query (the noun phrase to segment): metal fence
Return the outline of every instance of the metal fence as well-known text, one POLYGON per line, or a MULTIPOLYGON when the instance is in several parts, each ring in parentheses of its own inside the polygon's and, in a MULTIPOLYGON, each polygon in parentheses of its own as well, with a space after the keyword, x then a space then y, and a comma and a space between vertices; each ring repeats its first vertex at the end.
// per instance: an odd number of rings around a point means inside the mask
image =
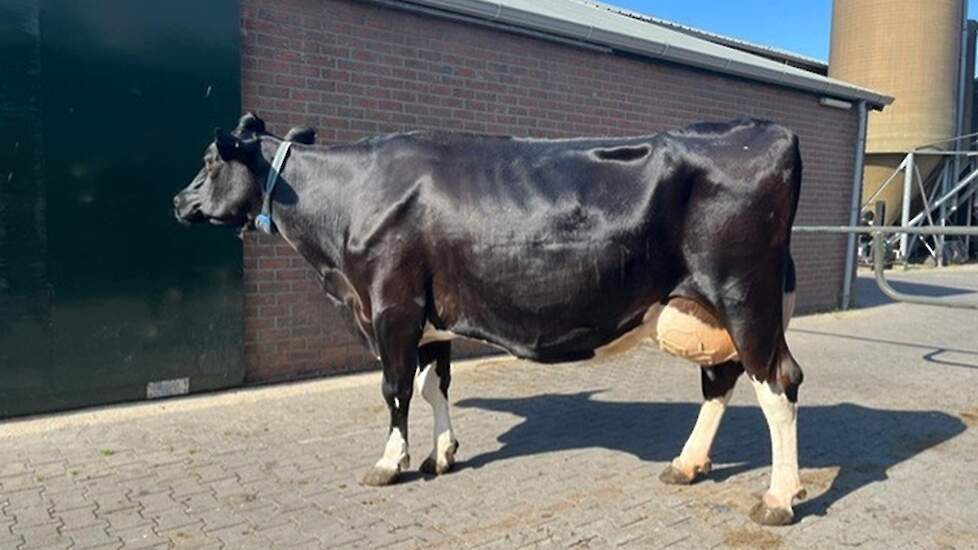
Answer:
MULTIPOLYGON (((885 277, 888 245, 887 238, 892 235, 937 236, 941 237, 952 236, 978 236, 978 227, 944 226, 920 227, 910 226, 795 226, 792 232, 799 233, 843 234, 865 234, 872 235, 872 252, 874 276, 878 286, 885 295, 893 300, 916 304, 978 310, 978 303, 949 300, 903 293, 895 290, 885 277)), ((875 204, 875 220, 885 220, 885 204, 881 201, 875 204)), ((843 303, 843 309, 848 309, 849 303, 843 303)))

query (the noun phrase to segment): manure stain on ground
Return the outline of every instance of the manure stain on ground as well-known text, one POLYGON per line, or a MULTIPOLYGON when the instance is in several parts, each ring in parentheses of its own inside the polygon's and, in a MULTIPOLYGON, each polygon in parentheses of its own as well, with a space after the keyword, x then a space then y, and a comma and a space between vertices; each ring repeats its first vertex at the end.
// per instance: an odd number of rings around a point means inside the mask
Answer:
POLYGON ((774 549, 782 547, 783 542, 783 538, 769 531, 755 527, 744 527, 729 531, 725 536, 724 543, 729 546, 740 548, 774 549))
POLYGON ((978 407, 961 412, 960 416, 965 424, 969 427, 972 428, 978 427, 978 407))

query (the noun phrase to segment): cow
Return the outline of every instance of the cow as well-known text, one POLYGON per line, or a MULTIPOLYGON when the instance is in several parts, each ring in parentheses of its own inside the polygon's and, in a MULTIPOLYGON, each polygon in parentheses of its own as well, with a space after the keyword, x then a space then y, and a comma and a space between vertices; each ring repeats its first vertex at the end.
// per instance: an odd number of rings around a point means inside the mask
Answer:
POLYGON ((773 122, 751 119, 722 123, 698 123, 679 130, 628 138, 531 139, 429 131, 398 133, 332 146, 292 143, 272 135, 258 116, 248 112, 231 133, 217 129, 196 178, 173 198, 175 218, 184 223, 202 222, 277 233, 314 268, 326 294, 349 312, 354 330, 382 363, 382 392, 391 416, 382 457, 360 480, 368 486, 393 484, 408 466, 408 410, 416 389, 434 412, 434 448, 421 465, 421 471, 440 475, 452 469, 458 445, 449 416, 450 342, 456 336, 486 342, 522 359, 547 363, 583 360, 649 342, 700 367, 704 401, 687 443, 659 477, 666 484, 690 484, 710 472, 710 448, 736 381, 746 370, 769 427, 773 460, 770 486, 749 515, 758 524, 783 525, 794 521, 793 501, 806 495, 799 479, 796 436, 797 399, 803 373, 788 348, 784 335, 794 304, 795 272, 788 246, 801 186, 801 159, 797 135, 773 122))

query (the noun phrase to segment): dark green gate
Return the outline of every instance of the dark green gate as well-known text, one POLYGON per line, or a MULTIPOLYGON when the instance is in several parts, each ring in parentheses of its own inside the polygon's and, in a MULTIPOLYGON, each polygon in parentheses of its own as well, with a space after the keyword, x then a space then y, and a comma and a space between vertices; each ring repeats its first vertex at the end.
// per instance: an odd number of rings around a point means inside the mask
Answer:
POLYGON ((239 14, 236 0, 137 2, 129 0, 0 0, 0 211, 0 417, 238 385, 243 378, 243 305, 241 245, 228 231, 188 230, 173 221, 171 196, 188 183, 200 165, 200 158, 214 126, 230 126, 240 112, 239 14))

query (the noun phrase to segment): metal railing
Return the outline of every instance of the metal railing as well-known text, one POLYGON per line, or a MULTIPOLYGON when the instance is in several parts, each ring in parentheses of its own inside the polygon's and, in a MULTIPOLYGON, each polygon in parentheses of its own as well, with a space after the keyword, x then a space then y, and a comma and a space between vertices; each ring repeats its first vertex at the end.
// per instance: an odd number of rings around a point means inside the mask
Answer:
MULTIPOLYGON (((978 151, 971 150, 978 133, 972 133, 921 146, 908 153, 885 181, 862 205, 861 212, 869 211, 876 200, 890 185, 900 181, 902 185, 902 206, 900 218, 901 227, 906 228, 922 225, 926 222, 933 226, 946 226, 961 209, 965 212, 964 224, 970 226, 978 188, 978 151), (918 162, 921 157, 939 158, 937 165, 929 172, 922 174, 918 162), (920 211, 913 213, 914 193, 919 193, 920 211), (950 150, 934 148, 939 145, 950 143, 950 150), (902 172, 903 178, 897 178, 902 172)), ((898 252, 900 258, 906 266, 915 251, 915 247, 922 244, 939 266, 943 265, 945 243, 944 238, 952 233, 893 232, 887 242, 899 243, 898 252), (919 239, 923 234, 936 237, 933 247, 919 239)), ((964 249, 970 248, 970 239, 974 233, 955 234, 964 237, 964 249)))
MULTIPOLYGON (((903 293, 894 289, 885 276, 887 245, 886 236, 898 234, 944 236, 978 236, 978 227, 942 226, 920 227, 886 226, 794 226, 793 233, 845 234, 872 234, 873 262, 874 275, 877 285, 883 294, 895 301, 934 306, 978 310, 978 303, 949 300, 903 293)), ((881 201, 875 205, 875 220, 885 220, 885 204, 881 201)), ((843 304, 843 309, 848 309, 849 304, 843 304)))

